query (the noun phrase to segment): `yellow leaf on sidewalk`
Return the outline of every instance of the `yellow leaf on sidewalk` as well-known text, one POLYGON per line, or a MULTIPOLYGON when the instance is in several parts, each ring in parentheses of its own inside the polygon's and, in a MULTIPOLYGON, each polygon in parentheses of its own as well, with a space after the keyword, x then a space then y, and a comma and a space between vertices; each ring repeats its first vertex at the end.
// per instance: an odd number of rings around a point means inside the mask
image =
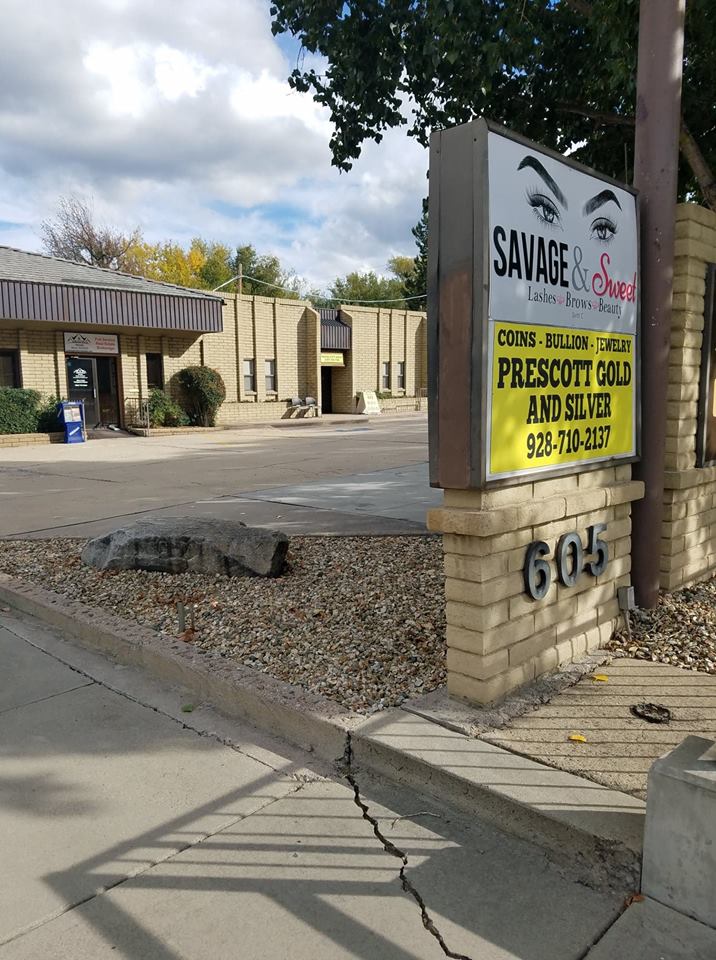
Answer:
POLYGON ((604 674, 596 674, 591 676, 591 679, 596 682, 608 682, 608 676, 604 674))
POLYGON ((571 733, 568 738, 569 740, 575 742, 586 743, 587 741, 585 736, 581 734, 577 733, 571 733))

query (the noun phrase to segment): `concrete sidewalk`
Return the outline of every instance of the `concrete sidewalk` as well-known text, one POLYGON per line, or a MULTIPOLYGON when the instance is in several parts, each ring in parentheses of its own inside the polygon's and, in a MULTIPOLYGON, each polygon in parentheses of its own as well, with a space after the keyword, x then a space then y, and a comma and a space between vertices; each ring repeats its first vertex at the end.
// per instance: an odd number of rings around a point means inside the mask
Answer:
POLYGON ((138 960, 274 960, 279 956, 315 960, 436 960, 444 955, 438 936, 452 955, 475 960, 579 960, 616 919, 621 897, 588 889, 534 847, 447 806, 361 776, 358 785, 372 821, 364 818, 351 789, 307 756, 197 705, 189 713, 186 693, 77 648, 40 627, 4 616, 0 647, 4 669, 0 677, 0 832, 4 838, 0 892, 0 960, 102 960, 107 957, 138 960), (397 851, 406 857, 406 885, 400 884, 397 851))

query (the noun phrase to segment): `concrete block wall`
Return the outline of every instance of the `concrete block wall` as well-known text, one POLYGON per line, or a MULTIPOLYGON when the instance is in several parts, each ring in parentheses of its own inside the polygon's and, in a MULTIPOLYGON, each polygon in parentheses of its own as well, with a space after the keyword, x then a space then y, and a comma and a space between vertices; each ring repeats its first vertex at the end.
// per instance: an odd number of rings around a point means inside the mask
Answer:
MULTIPOLYGON (((121 405, 128 417, 134 417, 138 402, 148 396, 146 353, 162 353, 165 390, 179 400, 175 375, 188 365, 208 365, 220 371, 228 394, 218 414, 218 425, 276 419, 286 415, 288 398, 313 396, 321 403, 320 324, 319 314, 308 303, 297 300, 227 294, 223 311, 224 330, 220 333, 203 334, 121 328, 23 325, 10 328, 0 323, 0 348, 19 349, 22 384, 48 395, 68 396, 63 333, 74 329, 117 334, 119 339, 118 376, 121 405), (267 395, 265 380, 265 360, 276 361, 276 392, 267 395), (254 361, 255 391, 244 389, 243 363, 248 358, 254 361)), ((346 321, 353 326, 354 347, 346 354, 346 367, 334 369, 334 411, 355 413, 355 394, 360 390, 380 390, 380 361, 390 362, 394 396, 414 396, 426 387, 425 317, 422 313, 350 307, 346 321), (406 363, 406 390, 397 391, 397 361, 406 363)))
POLYGON ((341 307, 341 316, 352 328, 352 349, 348 352, 346 366, 340 373, 335 368, 333 383, 333 405, 336 412, 355 413, 355 397, 361 391, 383 391, 382 380, 383 362, 390 364, 391 390, 393 397, 415 397, 427 388, 427 342, 425 313, 405 310, 388 310, 350 305, 341 307), (398 389, 398 362, 405 362, 405 388, 398 389))
POLYGON ((716 213, 694 204, 681 204, 677 206, 676 221, 672 327, 670 347, 666 439, 665 482, 660 580, 663 589, 674 590, 696 581, 708 578, 716 572, 716 467, 698 468, 696 464, 696 440, 701 356, 704 322, 706 264, 716 261, 716 213))
POLYGON ((445 490, 443 507, 428 512, 429 529, 443 533, 446 581, 448 691, 453 696, 480 704, 490 703, 555 668, 601 646, 611 637, 619 618, 617 588, 630 584, 631 558, 631 502, 643 496, 643 484, 631 480, 631 466, 618 466, 486 492, 445 490), (601 522, 608 525, 601 537, 609 543, 609 561, 605 572, 596 578, 583 571, 572 588, 559 583, 553 557, 560 536, 573 531, 579 534, 588 561, 587 527, 601 522), (551 586, 543 600, 533 600, 525 591, 523 570, 527 548, 534 540, 543 540, 550 546, 551 586))

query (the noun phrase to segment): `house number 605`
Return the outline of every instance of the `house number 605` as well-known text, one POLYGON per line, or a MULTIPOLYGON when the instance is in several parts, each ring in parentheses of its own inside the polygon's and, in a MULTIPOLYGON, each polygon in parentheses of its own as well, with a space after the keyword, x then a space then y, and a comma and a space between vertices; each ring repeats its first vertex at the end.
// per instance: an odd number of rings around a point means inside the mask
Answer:
MULTIPOLYGON (((596 557, 584 564, 584 551, 581 539, 577 532, 570 532, 563 535, 558 542, 555 557, 558 578, 563 585, 569 587, 574 586, 582 572, 587 572, 596 578, 606 570, 609 559, 608 543, 600 538, 600 534, 607 530, 606 524, 595 524, 588 528, 588 542, 587 553, 596 557)), ((524 574, 525 592, 536 601, 545 598, 551 584, 552 574, 550 565, 545 558, 550 554, 550 547, 545 541, 539 540, 530 544, 525 557, 524 574)))

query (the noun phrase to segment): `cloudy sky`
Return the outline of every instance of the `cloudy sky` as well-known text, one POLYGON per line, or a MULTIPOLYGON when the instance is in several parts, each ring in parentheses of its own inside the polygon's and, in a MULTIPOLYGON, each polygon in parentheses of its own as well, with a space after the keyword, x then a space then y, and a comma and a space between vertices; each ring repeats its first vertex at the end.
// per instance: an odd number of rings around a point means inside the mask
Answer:
POLYGON ((185 244, 196 234, 232 244, 253 243, 261 253, 275 253, 309 283, 324 289, 332 279, 355 269, 383 271, 390 255, 415 253, 410 229, 420 216, 420 200, 426 192, 427 154, 401 131, 391 132, 380 145, 369 143, 349 174, 340 174, 330 165, 328 118, 309 96, 291 92, 285 79, 295 64, 297 47, 293 39, 271 37, 268 0, 105 0, 2 0, 3 24, 0 33, 0 244, 40 250, 39 223, 54 212, 58 197, 74 192, 92 199, 98 220, 130 230, 139 225, 148 241, 171 239, 185 244))

